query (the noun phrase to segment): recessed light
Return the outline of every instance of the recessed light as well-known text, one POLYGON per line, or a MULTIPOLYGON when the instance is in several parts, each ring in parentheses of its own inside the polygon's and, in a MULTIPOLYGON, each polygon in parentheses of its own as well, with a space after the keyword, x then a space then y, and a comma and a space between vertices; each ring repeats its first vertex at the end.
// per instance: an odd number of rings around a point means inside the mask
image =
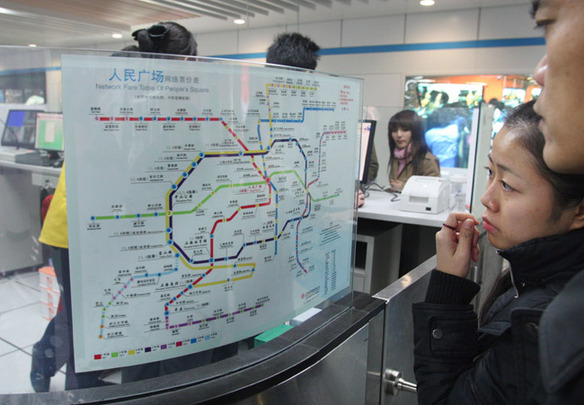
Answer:
POLYGON ((238 25, 246 24, 244 23, 247 22, 243 19, 235 19, 233 22, 238 25))
POLYGON ((122 38, 122 34, 118 33, 114 33, 113 35, 112 33, 112 37, 116 39, 120 39, 122 38))
POLYGON ((37 47, 37 45, 35 44, 29 44, 28 47, 37 47))
POLYGON ((435 3, 435 1, 433 0, 421 0, 419 4, 423 6, 433 6, 435 3))

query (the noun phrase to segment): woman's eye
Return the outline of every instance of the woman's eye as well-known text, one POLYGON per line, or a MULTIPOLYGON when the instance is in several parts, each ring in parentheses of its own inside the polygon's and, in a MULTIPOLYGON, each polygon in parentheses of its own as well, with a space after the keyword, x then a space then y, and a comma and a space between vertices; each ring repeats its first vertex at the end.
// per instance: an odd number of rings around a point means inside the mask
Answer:
POLYGON ((488 177, 491 178, 493 176, 493 172, 489 167, 485 167, 485 169, 487 172, 488 177))
POLYGON ((504 191, 513 191, 514 189, 505 182, 503 181, 501 181, 501 184, 504 191))

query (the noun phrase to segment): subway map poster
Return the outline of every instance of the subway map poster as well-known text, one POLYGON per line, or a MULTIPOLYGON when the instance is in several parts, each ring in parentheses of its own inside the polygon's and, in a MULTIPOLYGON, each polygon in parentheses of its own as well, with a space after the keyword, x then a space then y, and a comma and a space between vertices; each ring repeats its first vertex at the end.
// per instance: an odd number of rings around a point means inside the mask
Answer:
POLYGON ((358 152, 358 125, 361 109, 361 80, 240 63, 67 55, 62 58, 63 103, 66 150, 66 166, 75 364, 78 372, 134 365, 186 355, 250 337, 277 325, 335 295, 349 290, 358 152))

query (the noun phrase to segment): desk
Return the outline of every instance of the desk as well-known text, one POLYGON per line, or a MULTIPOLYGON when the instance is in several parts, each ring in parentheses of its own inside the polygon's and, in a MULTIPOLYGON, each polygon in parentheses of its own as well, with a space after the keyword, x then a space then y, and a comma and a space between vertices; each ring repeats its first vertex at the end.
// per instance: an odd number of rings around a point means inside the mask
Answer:
POLYGON ((357 246, 354 280, 354 288, 358 291, 374 294, 417 266, 435 254, 435 235, 447 218, 449 213, 448 209, 438 214, 419 213, 403 211, 399 209, 400 204, 398 200, 392 201, 394 195, 381 191, 370 191, 363 207, 358 209, 357 246))
POLYGON ((0 274, 20 269, 41 265, 43 261, 43 250, 41 245, 38 241, 41 223, 40 217, 41 195, 41 189, 55 189, 61 168, 40 166, 4 161, 0 161, 0 259, 0 274))

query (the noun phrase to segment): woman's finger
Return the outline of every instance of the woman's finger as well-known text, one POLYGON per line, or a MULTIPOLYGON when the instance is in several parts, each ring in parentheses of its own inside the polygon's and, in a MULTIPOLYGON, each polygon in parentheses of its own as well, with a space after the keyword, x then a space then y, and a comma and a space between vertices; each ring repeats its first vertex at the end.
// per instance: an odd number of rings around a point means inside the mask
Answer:
POLYGON ((479 222, 472 214, 464 212, 451 212, 448 216, 446 220, 443 224, 443 226, 456 232, 460 231, 460 227, 463 222, 468 219, 472 219, 474 221, 474 225, 478 225, 479 222))

